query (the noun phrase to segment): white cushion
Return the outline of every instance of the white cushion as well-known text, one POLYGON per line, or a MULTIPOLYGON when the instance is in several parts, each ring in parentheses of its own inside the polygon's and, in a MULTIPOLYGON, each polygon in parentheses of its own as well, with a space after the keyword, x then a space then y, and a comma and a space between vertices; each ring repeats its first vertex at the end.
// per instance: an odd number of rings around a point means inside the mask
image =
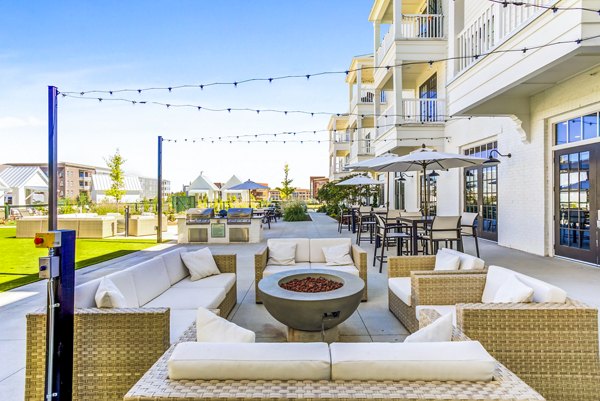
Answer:
POLYGON ((141 303, 139 302, 139 298, 137 286, 135 282, 135 278, 130 268, 125 270, 108 275, 111 280, 123 295, 125 299, 127 307, 135 308, 141 306, 141 303))
POLYGON ((272 243, 269 247, 268 253, 269 257, 267 263, 269 265, 290 266, 295 264, 295 260, 296 250, 297 244, 292 241, 278 241, 272 243))
POLYGON ((227 293, 234 285, 236 281, 236 277, 235 273, 222 273, 220 274, 211 276, 204 278, 200 280, 192 281, 190 277, 185 278, 179 282, 174 285, 173 288, 225 288, 227 293))
POLYGON ((445 271, 458 270, 460 265, 460 260, 459 256, 448 252, 445 248, 438 250, 436 255, 434 271, 445 271))
POLYGON ((402 380, 415 381, 488 381, 492 380, 497 363, 478 341, 459 341, 455 342, 405 343, 334 343, 330 345, 331 359, 332 380, 385 380, 398 381, 402 380))
MULTIPOLYGON (((144 305, 164 292, 170 287, 170 282, 166 267, 162 258, 156 257, 125 270, 131 273, 134 282, 138 300, 140 306, 144 305)), ((119 285, 114 279, 116 285, 119 285)))
POLYGON ((446 248, 442 248, 445 252, 459 256, 460 260, 460 265, 459 270, 482 270, 485 266, 485 262, 481 259, 472 255, 467 254, 453 249, 446 248))
POLYGON ((170 319, 169 323, 170 327, 170 343, 174 344, 193 323, 196 319, 197 309, 170 309, 170 319))
POLYGON ((171 285, 172 285, 180 281, 189 275, 189 271, 183 262, 181 257, 181 253, 186 253, 183 249, 179 248, 172 251, 161 254, 160 256, 163 260, 165 264, 171 285))
POLYGON ((533 289, 524 284, 514 275, 512 275, 499 287, 494 296, 493 301, 495 303, 511 303, 530 302, 533 294, 533 289))
POLYGON ((331 266, 339 266, 354 265, 354 262, 350 254, 350 246, 346 244, 342 244, 333 246, 321 248, 325 258, 326 265, 331 266))
POLYGON ((320 269, 336 271, 343 272, 355 275, 355 276, 359 276, 359 271, 354 265, 332 266, 328 265, 324 263, 311 263, 310 266, 311 269, 320 269))
POLYGON ((76 286, 74 293, 74 302, 76 308, 92 308, 96 307, 95 295, 101 279, 96 279, 76 286))
POLYGON ((110 279, 111 278, 103 277, 100 282, 95 296, 96 306, 99 308, 126 308, 126 301, 124 296, 110 279))
POLYGON ((177 345, 168 361, 168 377, 173 380, 326 380, 330 379, 330 363, 329 348, 326 343, 213 343, 185 342, 177 345))
POLYGON ((420 311, 424 309, 432 309, 439 313, 439 314, 443 316, 449 314, 452 316, 452 324, 457 327, 456 314, 456 305, 416 305, 415 310, 417 320, 421 319, 420 318, 420 311))
POLYGON ((255 333, 218 316, 212 312, 204 308, 198 308, 197 313, 196 327, 197 335, 197 342, 238 343, 255 343, 255 333))
POLYGON ((263 277, 267 277, 273 274, 292 270, 301 269, 309 269, 311 268, 311 264, 306 262, 304 263, 298 263, 292 266, 267 265, 265 269, 263 271, 263 277))
POLYGON ((408 306, 411 306, 412 303, 411 298, 411 277, 394 277, 389 279, 388 280, 388 286, 389 290, 393 292, 400 300, 408 306))
POLYGON ((511 270, 501 267, 491 265, 493 266, 489 266, 488 271, 486 275, 486 280, 484 288, 482 295, 482 303, 489 303, 493 302, 495 294, 502 284, 512 276, 516 273, 511 270))
POLYGON ((225 298, 226 293, 224 288, 204 288, 200 289, 188 288, 172 288, 161 295, 144 306, 149 308, 154 307, 168 307, 174 309, 195 309, 202 307, 209 309, 216 309, 225 298))
POLYGON ((351 238, 311 238, 310 241, 310 263, 327 263, 323 248, 343 245, 347 246, 348 252, 349 254, 351 247, 351 238))
POLYGON ((296 243, 296 247, 295 262, 310 262, 310 240, 307 238, 276 238, 272 239, 267 239, 267 247, 270 248, 272 244, 279 242, 287 242, 291 241, 296 243))
POLYGON ((517 273, 516 276, 521 282, 527 286, 532 288, 533 290, 532 302, 536 302, 565 303, 567 299, 567 293, 565 290, 541 280, 523 274, 517 273))
POLYGON ((406 343, 415 342, 448 342, 452 340, 453 326, 452 314, 444 314, 432 323, 418 330, 406 338, 404 342, 406 343))
POLYGON ((180 255, 185 265, 188 269, 190 273, 191 279, 193 281, 199 280, 205 277, 221 274, 209 248, 204 248, 193 252, 187 252, 180 255))

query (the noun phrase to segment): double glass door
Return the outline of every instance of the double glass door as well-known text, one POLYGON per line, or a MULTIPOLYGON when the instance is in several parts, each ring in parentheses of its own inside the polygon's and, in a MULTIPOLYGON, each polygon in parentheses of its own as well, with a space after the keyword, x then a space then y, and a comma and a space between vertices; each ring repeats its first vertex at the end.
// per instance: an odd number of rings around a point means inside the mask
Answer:
POLYGON ((555 172, 555 254, 592 263, 599 265, 598 226, 600 224, 598 211, 600 207, 598 187, 598 175, 600 160, 600 144, 595 144, 566 149, 555 152, 554 160, 555 172))
POLYGON ((464 188, 465 212, 478 213, 478 219, 476 222, 478 237, 487 239, 497 241, 498 219, 497 165, 487 166, 482 166, 466 169, 464 170, 464 188))

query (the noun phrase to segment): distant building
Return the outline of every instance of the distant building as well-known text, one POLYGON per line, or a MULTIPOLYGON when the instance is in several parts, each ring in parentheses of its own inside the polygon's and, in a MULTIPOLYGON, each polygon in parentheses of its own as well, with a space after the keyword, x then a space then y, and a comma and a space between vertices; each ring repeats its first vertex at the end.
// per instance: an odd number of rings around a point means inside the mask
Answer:
POLYGON ((4 165, 0 167, 0 191, 3 199, 0 204, 25 205, 35 203, 46 203, 48 196, 48 178, 41 168, 34 166, 22 166, 4 165))
POLYGON ((209 178, 205 176, 201 173, 188 187, 186 193, 190 196, 196 196, 196 198, 205 197, 209 202, 215 201, 218 197, 219 189, 209 178))
POLYGON ((308 201, 311 197, 311 193, 309 189, 304 189, 296 188, 292 194, 291 195, 291 199, 293 200, 304 201, 308 201))
MULTIPOLYGON (((147 199, 155 199, 158 194, 158 182, 157 178, 139 177, 140 184, 142 189, 141 196, 142 199, 146 198, 147 199)), ((170 181, 166 180, 163 180, 163 195, 171 192, 170 187, 170 181)))
POLYGON ((311 198, 316 199, 319 189, 324 185, 329 182, 329 178, 328 177, 320 176, 311 176, 310 179, 310 194, 311 198))
MULTIPOLYGON (((112 202, 114 198, 106 194, 112 185, 112 181, 109 174, 92 174, 91 191, 91 200, 97 203, 105 201, 112 202)), ((142 191, 142 187, 139 178, 135 176, 126 176, 124 180, 124 187, 125 193, 120 201, 124 203, 131 203, 138 202, 142 199, 141 195, 142 191)))

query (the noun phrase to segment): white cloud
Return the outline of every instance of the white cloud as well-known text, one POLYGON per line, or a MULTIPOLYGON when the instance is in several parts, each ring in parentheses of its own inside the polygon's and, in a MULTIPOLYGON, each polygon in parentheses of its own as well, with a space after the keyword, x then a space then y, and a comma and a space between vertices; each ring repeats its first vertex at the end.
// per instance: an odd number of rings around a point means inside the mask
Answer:
POLYGON ((30 116, 22 118, 18 117, 9 116, 7 117, 0 117, 0 130, 5 129, 23 128, 40 127, 45 125, 46 123, 45 121, 39 118, 30 116))

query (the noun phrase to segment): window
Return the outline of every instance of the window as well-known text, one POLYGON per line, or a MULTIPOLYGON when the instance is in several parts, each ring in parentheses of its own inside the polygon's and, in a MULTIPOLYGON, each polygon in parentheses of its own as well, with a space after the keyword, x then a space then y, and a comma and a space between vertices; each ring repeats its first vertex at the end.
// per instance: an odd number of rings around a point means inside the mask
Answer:
POLYGON ((555 144, 559 145, 578 142, 584 140, 598 137, 598 113, 592 113, 584 116, 579 116, 566 121, 559 122, 554 125, 555 144))

